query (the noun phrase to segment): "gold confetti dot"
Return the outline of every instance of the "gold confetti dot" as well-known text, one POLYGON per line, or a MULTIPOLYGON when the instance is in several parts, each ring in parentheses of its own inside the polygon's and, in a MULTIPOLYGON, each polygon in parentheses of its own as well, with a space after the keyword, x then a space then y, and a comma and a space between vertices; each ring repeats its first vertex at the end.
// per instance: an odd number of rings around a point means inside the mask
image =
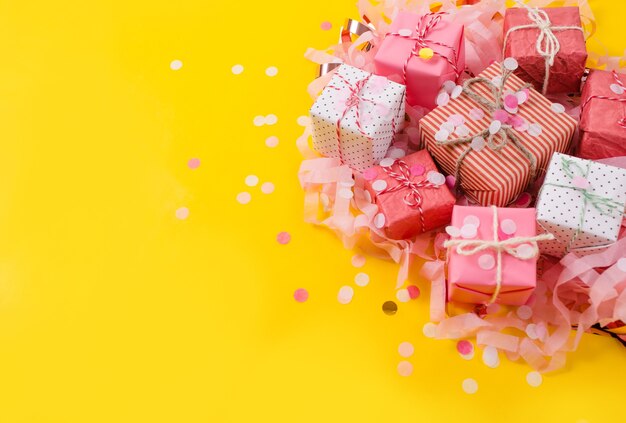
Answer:
POLYGON ((424 60, 428 60, 432 58, 434 56, 434 52, 432 49, 428 48, 421 48, 418 54, 420 58, 424 60))
POLYGON ((391 315, 395 315, 397 313, 398 307, 396 303, 392 301, 388 301, 383 304, 382 308, 384 313, 391 316, 391 315))

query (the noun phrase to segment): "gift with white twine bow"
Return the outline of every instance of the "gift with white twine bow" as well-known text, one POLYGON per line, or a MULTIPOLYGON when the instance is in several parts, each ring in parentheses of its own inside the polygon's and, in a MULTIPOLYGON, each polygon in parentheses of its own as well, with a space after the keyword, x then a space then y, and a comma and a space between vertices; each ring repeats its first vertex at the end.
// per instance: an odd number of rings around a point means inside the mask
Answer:
POLYGON ((495 251, 496 255, 496 286, 490 299, 487 304, 491 304, 496 302, 501 292, 503 283, 503 276, 502 265, 503 255, 507 254, 519 260, 530 260, 536 258, 539 254, 538 242, 555 239, 552 234, 546 234, 530 237, 519 236, 503 240, 499 240, 499 228, 498 208, 494 206, 490 206, 493 212, 492 226, 493 238, 489 240, 477 239, 450 239, 444 243, 444 248, 454 248, 456 253, 463 256, 473 256, 484 251, 495 251), (528 248, 517 248, 523 245, 530 247, 528 248))
POLYGON ((513 32, 523 30, 535 29, 539 31, 535 46, 537 53, 543 57, 545 62, 545 72, 542 87, 542 93, 546 95, 550 81, 551 69, 554 66, 556 57, 561 49, 561 45, 555 33, 565 31, 580 31, 584 33, 583 27, 572 25, 558 26, 552 24, 546 11, 538 8, 533 8, 518 0, 514 1, 519 7, 527 10, 530 24, 515 26, 510 28, 505 35, 503 45, 503 56, 510 36, 513 32))

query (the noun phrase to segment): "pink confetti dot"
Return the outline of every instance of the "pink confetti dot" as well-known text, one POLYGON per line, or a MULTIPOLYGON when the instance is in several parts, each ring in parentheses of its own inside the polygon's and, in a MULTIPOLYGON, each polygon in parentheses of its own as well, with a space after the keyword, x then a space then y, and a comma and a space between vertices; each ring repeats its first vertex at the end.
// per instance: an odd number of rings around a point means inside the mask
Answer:
POLYGON ((177 209, 175 214, 178 219, 183 220, 187 219, 189 215, 189 209, 186 207, 182 207, 178 209, 177 209))
POLYGON ((242 204, 248 204, 251 200, 251 194, 247 192, 242 192, 238 194, 236 198, 239 203, 242 204))
POLYGON ((200 166, 201 162, 200 159, 196 158, 193 158, 188 161, 188 167, 191 169, 196 169, 200 166))
POLYGON ((270 182, 266 182, 262 184, 261 189, 262 193, 266 194, 270 194, 274 192, 275 188, 274 184, 270 182))
POLYGON ((332 23, 327 21, 325 21, 321 23, 320 28, 325 31, 332 29, 332 23))
POLYGON ((277 242, 282 245, 285 245, 289 243, 291 239, 291 235, 287 232, 280 232, 277 236, 277 242))
POLYGON ((413 164, 415 165, 411 166, 410 171, 411 175, 415 176, 419 176, 423 175, 425 171, 425 167, 419 164, 413 164))
POLYGON ((473 351, 473 347, 472 343, 466 340, 459 340, 457 344, 457 351, 462 355, 468 355, 472 353, 473 351))
POLYGON ((453 175, 450 175, 446 176, 446 184, 449 189, 454 189, 454 188, 456 185, 456 180, 454 176, 453 175))
POLYGON ((413 372, 413 366, 410 362, 406 361, 402 361, 397 365, 397 370, 400 375, 404 377, 406 377, 410 376, 413 372))
POLYGON ((360 268, 364 266, 366 262, 366 258, 362 255, 357 254, 352 257, 351 262, 352 266, 354 266, 356 268, 360 268))
POLYGON ((275 136, 271 136, 267 138, 265 142, 266 146, 270 148, 275 148, 279 143, 279 139, 275 136))
POLYGON ((420 295, 420 291, 418 287, 414 285, 411 285, 407 287, 407 290, 411 299, 417 299, 420 295))
POLYGON ((414 353, 414 346, 409 342, 403 342, 399 345, 398 350, 399 354, 403 357, 407 358, 413 355, 414 353))
POLYGON ((309 295, 307 290, 303 288, 300 288, 295 291, 293 295, 295 300, 300 303, 307 301, 309 295))

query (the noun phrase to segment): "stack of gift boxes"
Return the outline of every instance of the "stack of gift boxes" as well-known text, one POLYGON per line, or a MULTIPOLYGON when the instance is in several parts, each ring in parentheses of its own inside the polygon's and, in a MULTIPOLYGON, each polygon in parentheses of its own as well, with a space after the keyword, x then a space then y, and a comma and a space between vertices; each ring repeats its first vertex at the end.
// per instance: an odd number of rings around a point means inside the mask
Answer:
POLYGON ((465 74, 464 30, 449 14, 437 13, 422 15, 399 13, 376 51, 374 74, 343 64, 338 69, 311 109, 313 146, 322 155, 337 159, 340 165, 352 168, 378 209, 369 226, 391 240, 409 240, 424 232, 446 229, 448 300, 463 303, 525 305, 536 286, 537 260, 541 254, 561 258, 568 254, 583 255, 602 251, 617 241, 626 202, 626 170, 599 163, 599 159, 626 155, 626 75, 600 70, 585 71, 586 47, 578 7, 536 9, 522 7, 508 9, 504 21, 503 61, 495 62, 476 77, 465 74), (405 105, 430 110, 419 122, 421 149, 404 157, 389 157, 388 150, 405 122, 405 105), (567 114, 564 105, 548 100, 552 95, 581 93, 581 123, 567 114), (508 208, 531 184, 543 180, 534 208, 508 208), (475 206, 459 206, 454 192, 462 192, 475 206))

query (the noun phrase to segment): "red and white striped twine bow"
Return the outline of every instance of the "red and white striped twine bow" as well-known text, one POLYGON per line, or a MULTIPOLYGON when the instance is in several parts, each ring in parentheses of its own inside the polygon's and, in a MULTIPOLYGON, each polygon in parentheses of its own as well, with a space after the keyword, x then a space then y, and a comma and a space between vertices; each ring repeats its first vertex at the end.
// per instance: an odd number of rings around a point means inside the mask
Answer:
MULTIPOLYGON (((596 99, 606 100, 611 101, 622 103, 626 103, 626 97, 614 97, 598 95, 594 95, 589 97, 581 107, 582 111, 589 104, 591 100, 596 99)), ((615 71, 613 71, 613 76, 616 82, 616 84, 626 91, 626 87, 620 78, 618 73, 615 71)), ((617 123, 621 128, 626 129, 626 116, 617 121, 617 123)))
POLYGON ((416 208, 419 212, 422 232, 424 232, 425 226, 424 215, 422 207, 423 199, 421 190, 431 188, 438 189, 440 185, 435 185, 426 179, 416 182, 411 179, 411 172, 409 166, 402 160, 397 160, 390 166, 382 167, 386 174, 398 182, 397 186, 389 187, 378 193, 380 195, 406 189, 410 191, 404 196, 404 201, 409 207, 416 208), (393 171, 393 165, 397 165, 397 171, 393 171))
POLYGON ((451 65, 455 72, 457 78, 460 76, 461 72, 458 68, 456 61, 457 53, 455 48, 444 43, 438 42, 427 38, 432 30, 439 24, 445 12, 440 12, 436 13, 430 13, 426 14, 421 17, 415 30, 416 35, 403 35, 398 32, 387 34, 415 41, 415 44, 409 56, 404 63, 403 72, 403 79, 406 85, 408 66, 411 60, 418 55, 422 48, 429 48, 430 45, 438 45, 450 49, 453 54, 455 60, 438 52, 433 51, 434 54, 446 60, 451 65))

